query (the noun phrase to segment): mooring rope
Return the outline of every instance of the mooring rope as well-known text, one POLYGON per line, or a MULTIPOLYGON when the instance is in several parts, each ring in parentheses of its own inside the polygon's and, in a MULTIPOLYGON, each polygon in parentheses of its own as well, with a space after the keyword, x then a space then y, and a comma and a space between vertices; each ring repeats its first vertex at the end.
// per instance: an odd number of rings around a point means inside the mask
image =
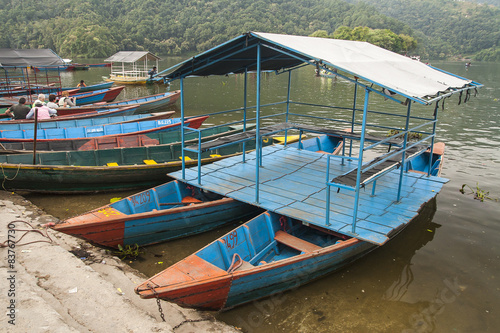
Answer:
POLYGON ((22 163, 19 163, 17 169, 16 173, 13 178, 9 179, 5 174, 3 165, 5 164, 3 163, 1 163, 0 166, 2 171, 3 179, 2 183, 2 187, 6 192, 7 190, 4 185, 6 180, 10 181, 14 180, 17 176, 19 172, 21 164, 22 163))
POLYGON ((13 224, 18 223, 24 223, 28 225, 32 229, 23 229, 11 228, 8 230, 13 230, 17 232, 24 232, 20 238, 14 241, 10 240, 6 240, 5 242, 0 243, 0 247, 8 247, 10 243, 14 243, 16 247, 17 246, 21 246, 35 243, 39 242, 52 243, 54 242, 48 233, 48 227, 46 227, 42 230, 36 229, 28 222, 21 220, 16 220, 11 222, 10 221, 9 226, 12 222, 13 224), (34 232, 39 234, 48 239, 43 240, 38 240, 27 242, 28 243, 19 244, 19 243, 29 232, 34 232), (44 230, 45 232, 42 231, 44 230))

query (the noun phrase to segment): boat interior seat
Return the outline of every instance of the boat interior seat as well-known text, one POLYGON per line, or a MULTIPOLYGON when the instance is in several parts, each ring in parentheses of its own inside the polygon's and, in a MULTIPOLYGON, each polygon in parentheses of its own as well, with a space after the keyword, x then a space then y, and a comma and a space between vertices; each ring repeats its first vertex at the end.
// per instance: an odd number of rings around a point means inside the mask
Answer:
POLYGON ((190 196, 187 196, 181 199, 183 200, 180 200, 184 203, 188 203, 191 204, 203 202, 200 200, 190 196))
POLYGON ((295 249, 304 253, 310 253, 317 250, 321 250, 321 247, 309 242, 294 236, 283 231, 280 230, 276 232, 274 239, 278 242, 295 249))

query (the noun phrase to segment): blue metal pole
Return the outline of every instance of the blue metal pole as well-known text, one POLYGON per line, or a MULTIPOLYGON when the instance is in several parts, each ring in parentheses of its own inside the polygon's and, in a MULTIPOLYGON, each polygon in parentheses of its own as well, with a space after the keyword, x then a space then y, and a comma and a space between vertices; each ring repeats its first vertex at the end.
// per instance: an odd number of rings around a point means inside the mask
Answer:
POLYGON ((260 83, 261 75, 261 47, 260 42, 257 46, 257 71, 256 104, 256 185, 255 202, 258 203, 259 201, 259 179, 260 177, 259 170, 261 163, 261 151, 260 128, 260 91, 261 85, 260 87, 261 81, 260 83))
POLYGON ((402 184, 405 166, 406 153, 407 152, 403 150, 406 149, 407 145, 408 135, 409 123, 411 111, 411 102, 408 103, 408 104, 406 120, 405 129, 406 132, 404 136, 403 149, 401 164, 401 168, 400 172, 398 188, 397 199, 396 201, 399 202, 401 197, 401 194, 402 184))
POLYGON ((431 141, 430 153, 428 169, 428 176, 430 176, 432 171, 431 169, 432 167, 433 150, 435 141, 435 137, 437 124, 438 108, 439 110, 438 103, 437 101, 436 103, 436 107, 434 113, 434 117, 433 130, 432 134, 433 134, 431 141))
MULTIPOLYGON (((243 103, 244 103, 243 109, 244 107, 243 122, 244 127, 243 131, 246 131, 247 111, 247 84, 248 74, 248 70, 249 69, 245 68, 244 81, 244 99, 243 103)), ((242 156, 243 162, 244 163, 246 159, 246 142, 243 142, 243 152, 242 156)))
MULTIPOLYGON (((287 122, 288 124, 289 116, 290 103, 291 89, 291 71, 289 71, 288 81, 287 96, 287 102, 286 113, 286 117, 285 122, 287 122)), ((287 144, 287 135, 288 131, 286 129, 285 131, 285 147, 287 144)), ((300 145, 300 140, 299 143, 300 145)))
POLYGON ((181 144, 182 150, 181 148, 182 168, 182 179, 185 179, 185 154, 184 147, 185 149, 184 132, 184 118, 185 114, 184 101, 184 94, 183 77, 181 77, 180 80, 180 95, 181 115, 181 144))
POLYGON ((330 155, 328 155, 327 157, 327 161, 326 180, 326 215, 326 226, 329 226, 330 224, 329 219, 330 221, 330 202, 331 192, 330 194, 331 188, 329 184, 330 180, 329 181, 330 161, 330 155))
MULTIPOLYGON (((359 85, 355 84, 354 92, 354 96, 352 112, 351 128, 351 132, 354 132, 355 115, 357 104, 357 94, 358 86, 359 85)), ((352 144, 353 142, 351 138, 349 148, 349 156, 352 156, 352 144)), ((342 165, 344 162, 344 160, 342 160, 342 165)))
POLYGON ((365 96, 363 112, 363 116, 361 134, 360 140, 359 157, 358 163, 356 184, 355 191, 355 198, 353 210, 353 215, 352 232, 355 233, 359 200, 360 188, 361 175, 361 171, 363 163, 363 153, 364 147, 366 126, 367 120, 367 115, 369 99, 369 95, 370 91, 369 89, 365 89, 365 96))

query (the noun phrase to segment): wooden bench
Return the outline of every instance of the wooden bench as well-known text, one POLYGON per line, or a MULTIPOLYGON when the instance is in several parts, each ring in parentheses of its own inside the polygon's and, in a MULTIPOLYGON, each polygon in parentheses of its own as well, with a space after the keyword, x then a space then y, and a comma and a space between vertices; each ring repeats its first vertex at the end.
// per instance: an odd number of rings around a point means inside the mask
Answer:
POLYGON ((301 239, 280 230, 276 232, 274 239, 278 242, 288 246, 302 252, 309 253, 316 250, 320 250, 321 247, 301 239))

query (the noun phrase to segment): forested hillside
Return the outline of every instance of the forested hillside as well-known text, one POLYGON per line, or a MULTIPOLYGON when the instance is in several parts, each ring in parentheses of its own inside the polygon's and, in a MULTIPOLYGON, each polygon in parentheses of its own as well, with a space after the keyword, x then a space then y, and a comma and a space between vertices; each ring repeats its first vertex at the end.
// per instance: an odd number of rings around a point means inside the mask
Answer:
POLYGON ((346 0, 353 3, 368 3, 387 15, 397 19, 407 24, 416 32, 420 32, 420 52, 433 58, 443 58, 451 55, 465 57, 472 56, 479 52, 475 59, 482 60, 500 61, 500 9, 496 6, 463 1, 443 0, 346 0))
MULTIPOLYGON (((495 33, 499 27, 492 25, 498 21, 499 12, 489 11, 480 12, 488 19, 471 26, 471 31, 467 31, 463 38, 467 43, 457 44, 459 32, 444 24, 446 15, 421 10, 418 18, 423 32, 410 29, 410 22, 405 23, 381 14, 370 5, 362 3, 350 4, 342 0, 188 0, 19 0, 0 0, 0 19, 2 23, 0 38, 0 47, 13 48, 51 48, 63 57, 83 57, 96 58, 109 56, 120 50, 147 50, 160 55, 202 51, 248 31, 256 31, 304 35, 309 35, 321 29, 331 35, 339 27, 367 27, 373 29, 387 29, 396 34, 417 37, 422 50, 429 51, 429 56, 455 54, 459 45, 465 45, 463 53, 473 53, 490 46, 494 38, 473 28, 495 33), (426 38, 425 21, 429 27, 436 25, 450 29, 435 42, 433 34, 426 38)), ((380 0, 381 4, 392 0, 380 0)))

